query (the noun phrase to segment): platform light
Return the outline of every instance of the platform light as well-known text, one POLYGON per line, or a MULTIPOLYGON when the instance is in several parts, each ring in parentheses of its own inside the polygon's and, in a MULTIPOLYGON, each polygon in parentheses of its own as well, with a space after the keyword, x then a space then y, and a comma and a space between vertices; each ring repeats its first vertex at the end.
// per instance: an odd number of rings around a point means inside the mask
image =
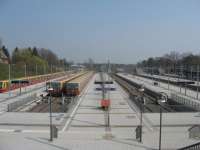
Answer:
POLYGON ((168 95, 166 93, 162 92, 159 94, 163 95, 160 97, 162 98, 158 100, 158 104, 160 105, 160 125, 159 138, 159 150, 161 150, 161 140, 162 136, 161 138, 162 134, 162 109, 161 105, 164 103, 166 103, 168 99, 168 95))
POLYGON ((51 93, 53 90, 53 88, 48 88, 48 92, 50 93, 50 97, 49 102, 50 100, 49 107, 50 121, 50 141, 53 141, 53 132, 52 119, 52 100, 51 93))
POLYGON ((140 104, 140 140, 139 140, 142 144, 142 128, 143 114, 143 104, 144 106, 143 102, 144 104, 144 99, 143 95, 145 90, 144 87, 144 85, 140 85, 142 86, 139 88, 139 92, 141 93, 140 99, 141 97, 140 104))
POLYGON ((139 88, 139 92, 144 92, 144 90, 145 90, 143 85, 139 88))
POLYGON ((52 92, 53 90, 53 88, 48 88, 48 92, 52 92))

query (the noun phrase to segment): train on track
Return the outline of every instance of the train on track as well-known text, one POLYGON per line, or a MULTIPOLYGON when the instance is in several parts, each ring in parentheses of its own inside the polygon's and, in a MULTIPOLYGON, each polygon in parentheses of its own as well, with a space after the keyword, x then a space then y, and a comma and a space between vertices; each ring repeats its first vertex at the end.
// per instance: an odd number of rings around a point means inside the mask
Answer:
POLYGON ((46 88, 47 90, 51 88, 52 88, 52 91, 50 91, 52 96, 60 96, 64 95, 68 97, 71 97, 78 96, 86 84, 89 80, 90 78, 93 74, 93 72, 91 72, 87 71, 87 72, 78 73, 77 75, 73 75, 73 76, 63 80, 48 82, 46 84, 46 88))
POLYGON ((137 76, 152 80, 160 82, 172 84, 178 86, 180 86, 184 88, 184 87, 192 90, 196 91, 200 89, 200 85, 197 82, 190 80, 180 78, 180 79, 175 77, 171 77, 169 78, 166 76, 152 75, 154 76, 146 74, 145 75, 137 74, 137 76))
POLYGON ((64 76, 65 74, 65 72, 59 72, 55 73, 42 75, 32 76, 25 77, 23 78, 13 79, 9 81, 10 80, 1 80, 0 83, 0 93, 7 92, 7 91, 16 89, 27 86, 42 82, 55 78, 64 76))

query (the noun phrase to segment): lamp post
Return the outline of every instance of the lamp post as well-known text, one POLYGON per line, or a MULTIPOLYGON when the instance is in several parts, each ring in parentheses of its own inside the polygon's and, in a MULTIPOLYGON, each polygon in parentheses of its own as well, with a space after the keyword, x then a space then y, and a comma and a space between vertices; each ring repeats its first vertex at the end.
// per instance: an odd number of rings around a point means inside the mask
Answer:
POLYGON ((169 89, 169 67, 167 68, 168 80, 168 91, 169 89))
POLYGON ((36 63, 35 69, 36 73, 36 77, 38 74, 38 65, 36 63))
POLYGON ((139 140, 142 144, 142 127, 143 123, 142 125, 143 119, 143 99, 144 89, 143 84, 139 90, 140 94, 141 92, 140 106, 140 140, 139 140))
POLYGON ((51 94, 53 90, 53 88, 49 88, 48 91, 50 95, 49 102, 49 106, 50 120, 50 141, 53 141, 53 132, 52 119, 52 99, 51 94))
POLYGON ((199 65, 197 65, 197 92, 196 99, 198 99, 199 95, 199 65))
POLYGON ((158 104, 160 105, 160 123, 159 136, 159 150, 161 150, 161 146, 162 142, 161 144, 162 140, 162 107, 161 106, 162 104, 167 102, 168 97, 166 93, 162 93, 161 92, 162 96, 160 100, 158 100, 158 104))
POLYGON ((11 94, 11 64, 9 62, 8 69, 9 73, 8 78, 9 76, 9 93, 8 91, 9 95, 10 98, 11 94))

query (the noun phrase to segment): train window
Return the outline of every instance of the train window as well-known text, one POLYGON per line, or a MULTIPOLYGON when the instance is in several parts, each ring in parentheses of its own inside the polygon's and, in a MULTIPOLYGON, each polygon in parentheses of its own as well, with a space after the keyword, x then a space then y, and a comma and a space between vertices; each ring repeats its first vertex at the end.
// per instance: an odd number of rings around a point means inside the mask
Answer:
POLYGON ((4 87, 3 86, 3 82, 0 82, 0 88, 4 87))
POLYGON ((46 83, 46 87, 47 89, 51 88, 51 83, 49 82, 46 83))
POLYGON ((9 87, 10 83, 8 82, 6 82, 6 87, 9 87))
POLYGON ((56 89, 59 88, 60 88, 60 83, 53 82, 52 81, 51 86, 56 89))

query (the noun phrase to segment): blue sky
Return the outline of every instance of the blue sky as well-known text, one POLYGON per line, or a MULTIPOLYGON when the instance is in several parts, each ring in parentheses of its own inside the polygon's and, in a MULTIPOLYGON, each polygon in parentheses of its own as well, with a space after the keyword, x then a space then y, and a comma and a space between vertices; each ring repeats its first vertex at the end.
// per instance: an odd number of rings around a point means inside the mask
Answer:
POLYGON ((90 57, 97 62, 104 62, 109 58, 111 62, 120 63, 135 63, 140 60, 153 56, 160 56, 174 50, 181 52, 189 52, 200 53, 200 0, 0 0, 0 36, 6 46, 11 50, 16 46, 21 47, 35 46, 48 48, 53 50, 61 57, 65 57, 69 60, 73 60, 79 62, 86 60, 90 57))

